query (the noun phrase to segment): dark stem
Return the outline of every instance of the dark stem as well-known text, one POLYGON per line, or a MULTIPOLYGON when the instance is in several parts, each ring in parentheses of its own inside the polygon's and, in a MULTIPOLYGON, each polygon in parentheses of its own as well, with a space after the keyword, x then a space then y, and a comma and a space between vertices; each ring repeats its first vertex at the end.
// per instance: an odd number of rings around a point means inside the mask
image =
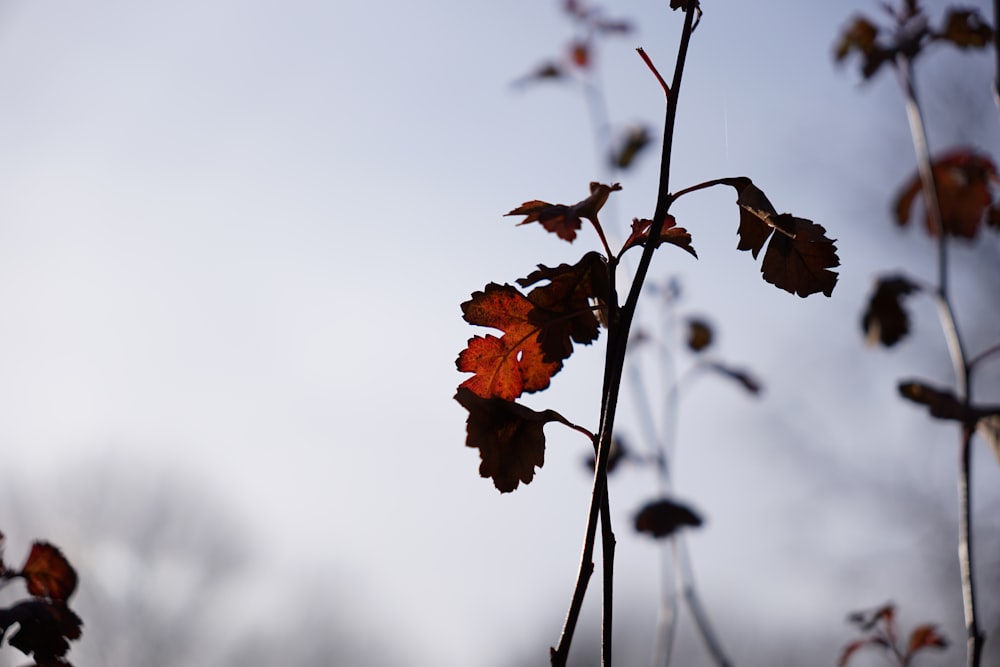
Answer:
MULTIPOLYGON (((602 411, 598 442, 593 488, 579 573, 562 634, 558 646, 550 651, 552 667, 566 666, 570 647, 589 579, 593 571, 593 556, 598 518, 606 504, 607 467, 630 327, 644 280, 650 264, 655 244, 649 243, 644 248, 625 306, 620 310, 609 305, 609 332, 602 400, 602 411)), ((696 3, 691 1, 685 11, 685 17, 671 89, 672 93, 667 102, 660 179, 656 208, 649 238, 659 238, 671 201, 669 190, 669 173, 674 123, 684 65, 689 44, 696 3)), ((611 579, 610 566, 613 562, 614 540, 604 540, 605 586, 611 579)), ((610 640, 612 628, 607 626, 603 630, 604 643, 604 667, 610 667, 610 640)), ((614 295, 614 261, 609 261, 612 291, 614 295)), ((604 535, 611 529, 606 526, 604 535)))

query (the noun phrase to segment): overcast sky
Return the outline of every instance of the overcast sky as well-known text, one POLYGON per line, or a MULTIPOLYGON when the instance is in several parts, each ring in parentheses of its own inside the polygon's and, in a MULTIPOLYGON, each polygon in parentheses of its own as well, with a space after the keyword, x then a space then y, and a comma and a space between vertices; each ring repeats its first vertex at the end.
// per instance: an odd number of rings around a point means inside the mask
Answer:
MULTIPOLYGON (((95 457, 183 472, 233 508, 252 534, 268 572, 322 571, 343 588, 343 613, 363 619, 372 635, 407 648, 413 665, 501 665, 514 653, 540 656, 557 638, 575 576, 589 493, 584 440, 550 425, 546 464, 532 484, 504 497, 477 475, 477 453, 463 446, 465 412, 454 402, 455 356, 475 330, 462 321, 459 304, 490 281, 511 282, 541 264, 573 261, 597 242, 585 233, 572 247, 534 225, 520 228, 502 214, 529 199, 575 203, 599 173, 586 106, 573 85, 515 89, 509 84, 561 50, 572 34, 556 2, 405 2, 216 0, 51 2, 14 0, 0 4, 0 428, 7 474, 38 481, 95 457)), ((685 290, 682 312, 706 313, 719 329, 718 355, 755 371, 767 386, 762 400, 748 399, 736 387, 706 379, 682 401, 677 490, 707 516, 707 526, 690 540, 705 599, 731 637, 794 628, 828 628, 834 638, 817 650, 833 663, 846 611, 892 599, 930 615, 933 610, 904 557, 928 536, 918 520, 886 530, 884 516, 870 507, 874 489, 913 481, 951 518, 954 509, 952 433, 895 399, 894 379, 915 374, 950 381, 931 308, 918 310, 926 342, 892 354, 863 348, 858 316, 874 275, 930 254, 926 241, 889 229, 888 199, 913 168, 904 115, 890 77, 861 86, 855 67, 834 68, 831 44, 853 11, 875 3, 710 2, 691 46, 675 143, 675 186, 726 176, 750 175, 778 208, 822 223, 840 247, 841 280, 833 297, 802 300, 763 283, 752 258, 735 250, 738 215, 731 190, 698 193, 674 208, 702 259, 665 247, 655 262, 655 276, 679 275, 685 290)), ((671 71, 682 17, 661 0, 615 2, 611 14, 635 21, 637 33, 607 42, 599 63, 613 121, 660 123, 663 93, 632 49, 642 45, 665 74, 671 71)), ((620 538, 621 595, 628 612, 651 623, 656 607, 655 546, 628 534, 630 514, 654 492, 653 480, 634 470, 610 486, 620 538)), ((596 429, 602 342, 574 354, 549 391, 526 400, 596 429)), ((614 197, 619 222, 652 215, 657 167, 649 155, 614 197)), ((988 99, 989 61, 974 57, 967 62, 974 106, 988 99)), ((51 525, 47 535, 11 535, 11 540, 47 537, 74 555, 72 526, 51 525)), ((997 488, 998 468, 983 450, 976 485, 997 488)), ((932 106, 942 120, 941 143, 962 133, 947 125, 949 106, 932 106)), ((973 290, 967 314, 997 305, 973 290)), ((980 145, 996 149, 995 115, 980 145)), ((637 432, 626 405, 622 431, 637 432)), ((38 504, 61 494, 49 485, 38 504)))

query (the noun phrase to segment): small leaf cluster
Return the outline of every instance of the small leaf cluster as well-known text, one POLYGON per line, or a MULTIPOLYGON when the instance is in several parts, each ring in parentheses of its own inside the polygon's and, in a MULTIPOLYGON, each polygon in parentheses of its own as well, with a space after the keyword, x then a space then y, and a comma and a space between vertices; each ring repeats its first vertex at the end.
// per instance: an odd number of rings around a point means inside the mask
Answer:
MULTIPOLYGON (((77 587, 77 574, 60 550, 48 542, 34 542, 23 566, 19 569, 11 568, 4 561, 0 550, 0 581, 5 583, 18 579, 23 580, 30 597, 0 610, 0 641, 6 638, 8 644, 34 659, 35 667, 70 667, 66 657, 70 641, 81 637, 82 620, 68 607, 68 601, 77 587)), ((0 546, 4 539, 0 533, 0 546)))
POLYGON ((838 667, 846 667, 859 650, 866 648, 881 649, 889 660, 900 667, 910 667, 916 655, 926 650, 947 648, 949 642, 933 624, 922 624, 911 631, 907 640, 903 643, 897 629, 894 605, 890 603, 873 610, 858 611, 849 615, 848 622, 857 628, 862 635, 845 646, 838 661, 838 667))

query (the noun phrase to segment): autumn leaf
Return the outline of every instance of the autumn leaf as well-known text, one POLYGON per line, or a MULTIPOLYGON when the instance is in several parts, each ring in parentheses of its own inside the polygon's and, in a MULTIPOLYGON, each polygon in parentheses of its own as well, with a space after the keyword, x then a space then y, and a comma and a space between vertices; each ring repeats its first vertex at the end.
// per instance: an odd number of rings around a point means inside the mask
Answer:
POLYGON ((77 584, 77 575, 74 569, 58 548, 45 542, 35 542, 23 567, 20 574, 25 578, 28 592, 35 596, 44 597, 59 602, 65 602, 73 593, 77 584))
POLYGON ((993 39, 993 29, 984 20, 976 9, 965 9, 951 8, 945 18, 943 30, 935 37, 945 40, 962 49, 977 48, 983 48, 989 45, 993 39))
POLYGON ((909 331, 909 317, 902 304, 904 297, 919 289, 918 285, 901 275, 892 275, 879 278, 874 292, 862 317, 862 328, 869 344, 880 343, 888 348, 905 338, 909 331))
POLYGON ((597 252, 589 252, 575 265, 564 264, 552 269, 543 265, 527 277, 517 282, 525 288, 542 281, 549 281, 533 289, 526 296, 510 285, 488 284, 483 292, 475 292, 470 300, 461 305, 465 320, 471 324, 499 329, 505 333, 501 338, 491 335, 473 337, 456 360, 458 370, 476 374, 461 384, 483 398, 497 397, 512 401, 523 393, 544 390, 573 350, 573 343, 588 344, 598 337, 600 324, 596 313, 607 301, 609 288, 606 262, 597 252))
POLYGON ((11 646, 34 658, 36 665, 45 666, 70 666, 64 658, 69 649, 69 640, 78 639, 81 635, 82 620, 63 603, 55 603, 35 598, 20 602, 7 609, 0 609, 0 638, 13 625, 17 624, 17 630, 9 636, 8 641, 11 646))
MULTIPOLYGON (((993 213, 994 196, 990 186, 1000 182, 995 164, 987 157, 969 148, 960 148, 937 157, 932 164, 943 228, 948 235, 961 238, 974 239, 985 220, 988 225, 993 213)), ((915 173, 905 183, 896 199, 894 207, 896 223, 905 227, 912 218, 913 205, 918 195, 922 196, 922 183, 919 174, 915 173)), ((937 235, 932 219, 924 210, 925 229, 932 238, 937 235)))
POLYGON ((531 482, 536 468, 540 468, 544 463, 545 438, 543 428, 546 423, 554 421, 569 424, 564 418, 553 410, 538 412, 515 402, 497 398, 482 398, 466 387, 459 387, 455 396, 456 401, 469 411, 466 446, 479 449, 481 461, 479 472, 482 477, 492 479, 495 487, 502 493, 514 491, 521 483, 527 484, 531 482))
POLYGON ((525 219, 517 224, 522 225, 537 221, 548 231, 569 242, 574 241, 583 219, 587 219, 600 231, 598 213, 606 202, 611 192, 621 190, 621 186, 617 183, 609 185, 593 182, 589 185, 591 193, 589 197, 573 205, 552 204, 539 200, 528 201, 504 215, 507 216, 525 215, 525 219))
POLYGON ((804 297, 820 292, 830 297, 838 279, 837 273, 829 269, 840 265, 833 239, 827 239, 823 226, 788 214, 778 214, 763 192, 746 177, 721 179, 715 182, 735 187, 738 194, 737 203, 740 209, 738 250, 750 250, 755 260, 768 238, 772 238, 763 257, 761 272, 766 281, 786 291, 804 297))
POLYGON ((700 352, 708 348, 713 343, 713 332, 711 327, 707 321, 699 318, 690 318, 687 323, 688 327, 687 343, 689 349, 695 352, 700 352))
POLYGON ((929 648, 946 648, 948 645, 948 640, 942 635, 938 631, 935 625, 930 624, 926 624, 917 627, 911 632, 907 649, 904 660, 907 664, 918 651, 929 648))
POLYGON ((525 392, 534 392, 547 388, 551 379, 562 367, 562 360, 546 360, 538 339, 540 327, 532 323, 529 314, 535 306, 513 286, 490 283, 484 291, 472 293, 472 299, 461 305, 465 320, 471 324, 501 329, 504 333, 503 338, 490 335, 472 337, 456 361, 457 370, 476 374, 461 384, 481 397, 497 397, 511 401, 525 392))
POLYGON ((616 169, 628 169, 633 163, 638 155, 651 141, 650 133, 645 126, 638 125, 627 128, 623 136, 619 138, 616 145, 611 148, 610 162, 616 169))
MULTIPOLYGON (((697 258, 697 254, 692 245, 691 235, 686 229, 676 226, 676 221, 674 217, 668 214, 654 247, 658 247, 664 243, 676 245, 697 258)), ((624 244, 619 254, 624 254, 624 252, 634 247, 644 246, 649 241, 652 225, 652 221, 648 219, 641 219, 635 218, 632 223, 630 235, 624 244)))
POLYGON ((891 61, 895 54, 894 50, 881 45, 878 41, 880 29, 868 19, 862 16, 858 16, 844 29, 835 47, 834 60, 839 63, 843 61, 851 54, 856 52, 860 55, 862 62, 861 68, 863 77, 867 79, 871 77, 886 63, 891 61))
POLYGON ((697 527, 702 525, 702 519, 691 509, 685 505, 664 499, 647 503, 635 517, 634 524, 637 531, 647 533, 656 538, 668 537, 683 526, 697 527))

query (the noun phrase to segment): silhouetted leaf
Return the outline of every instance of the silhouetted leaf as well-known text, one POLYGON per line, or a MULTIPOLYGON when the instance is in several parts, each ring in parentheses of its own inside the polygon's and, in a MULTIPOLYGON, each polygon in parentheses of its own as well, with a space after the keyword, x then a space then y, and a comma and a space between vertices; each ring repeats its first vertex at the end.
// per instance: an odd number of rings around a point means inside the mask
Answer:
POLYGON ((483 398, 464 387, 459 387, 454 398, 470 412, 467 421, 467 446, 479 449, 481 460, 479 471, 482 477, 492 479, 495 487, 502 493, 514 491, 522 482, 527 484, 532 481, 535 469, 542 467, 544 460, 545 440, 543 428, 546 423, 553 421, 568 423, 562 416, 551 410, 538 412, 520 404, 499 398, 483 398))
POLYGON ((634 525, 637 531, 647 533, 656 538, 662 538, 670 535, 682 527, 687 526, 697 527, 702 525, 702 519, 691 509, 685 505, 664 499, 646 504, 635 517, 634 525))
POLYGON ((942 419, 962 421, 966 421, 973 416, 969 408, 962 403, 951 391, 938 389, 918 381, 907 381, 899 383, 899 391, 901 395, 911 401, 927 406, 932 416, 942 419))
POLYGON ((708 363, 706 367, 738 383, 748 392, 754 395, 759 395, 762 390, 761 383, 747 371, 731 367, 718 362, 708 363))
POLYGON ((35 542, 21 571, 21 575, 25 578, 28 592, 36 596, 45 597, 58 602, 65 602, 73 593, 77 584, 77 574, 68 561, 57 547, 44 542, 35 542))
MULTIPOLYGON (((631 457, 631 455, 625 441, 618 436, 614 436, 611 442, 611 446, 608 457, 607 468, 607 473, 610 474, 615 471, 619 464, 631 457)), ((584 461, 589 471, 593 472, 596 465, 596 457, 592 454, 584 461)))
POLYGON ((14 624, 18 626, 17 630, 9 636, 8 641, 10 645, 35 659, 36 664, 45 667, 59 665, 69 665, 64 658, 69 649, 68 641, 80 638, 82 622, 80 618, 63 603, 55 603, 36 598, 20 602, 7 609, 0 610, 0 637, 14 624))
POLYGON ((907 663, 920 650, 931 648, 946 648, 949 642, 944 636, 939 633, 935 625, 930 624, 926 624, 917 627, 911 632, 907 650, 903 661, 907 663))
POLYGON ((721 179, 717 182, 735 187, 738 194, 737 203, 740 209, 739 237, 738 250, 749 250, 755 259, 767 240, 771 237, 761 265, 761 271, 765 280, 786 291, 803 297, 820 292, 830 297, 838 279, 837 273, 829 269, 840 265, 834 241, 827 238, 823 227, 811 221, 787 214, 778 214, 763 192, 746 177, 721 179))
POLYGON ((944 27, 937 37, 950 42, 957 47, 965 49, 972 48, 982 48, 990 45, 993 39, 993 30, 985 21, 976 9, 968 9, 950 8, 945 18, 944 27))
POLYGON ((857 52, 862 60, 861 70, 864 78, 871 78, 886 62, 890 62, 894 55, 894 51, 879 44, 878 39, 880 29, 873 23, 865 17, 860 16, 854 18, 842 33, 835 47, 835 60, 840 63, 853 52, 857 52))
POLYGON ((902 304, 903 297, 919 289, 918 285, 901 275, 879 277, 874 292, 862 317, 862 326, 869 344, 879 343, 888 347, 898 343, 909 331, 909 318, 902 304))
MULTIPOLYGON (((990 185, 1000 182, 996 167, 990 159, 969 148, 955 149, 935 159, 932 166, 937 189, 937 194, 944 230, 949 235, 962 238, 972 239, 977 236, 981 225, 989 216, 994 199, 990 185)), ((914 174, 903 186, 894 206, 896 222, 902 226, 907 225, 912 216, 913 204, 918 195, 922 195, 922 184, 919 174, 914 174)), ((925 211, 924 216, 926 230, 930 236, 937 236, 932 221, 925 211)))
POLYGON ((611 150, 610 161, 613 166, 619 169, 626 169, 631 166, 639 153, 650 143, 651 139, 649 132, 645 126, 633 126, 628 128, 625 134, 611 150))
POLYGON ((575 240, 577 231, 581 228, 581 219, 587 219, 598 229, 600 225, 597 214, 606 202, 611 192, 621 190, 619 183, 608 185, 592 182, 590 186, 591 196, 573 205, 550 204, 539 199, 526 202, 509 212, 505 216, 525 215, 525 219, 517 224, 522 225, 537 221, 547 230, 569 242, 575 240))
POLYGON ((713 343, 713 332, 711 327, 707 321, 699 318, 689 318, 687 322, 688 326, 687 339, 687 344, 690 349, 695 352, 700 352, 708 348, 713 343))
POLYGON ((539 66, 533 71, 526 75, 514 81, 512 85, 516 87, 523 87, 533 83, 549 80, 558 80, 566 77, 566 73, 561 65, 551 62, 546 62, 539 66))
MULTIPOLYGON (((664 243, 676 245, 697 258, 697 254, 691 243, 691 236, 685 228, 676 227, 676 221, 673 216, 668 214, 654 247, 658 247, 664 243)), ((651 219, 633 219, 630 235, 622 247, 621 254, 631 248, 645 245, 649 240, 652 224, 651 219)))

